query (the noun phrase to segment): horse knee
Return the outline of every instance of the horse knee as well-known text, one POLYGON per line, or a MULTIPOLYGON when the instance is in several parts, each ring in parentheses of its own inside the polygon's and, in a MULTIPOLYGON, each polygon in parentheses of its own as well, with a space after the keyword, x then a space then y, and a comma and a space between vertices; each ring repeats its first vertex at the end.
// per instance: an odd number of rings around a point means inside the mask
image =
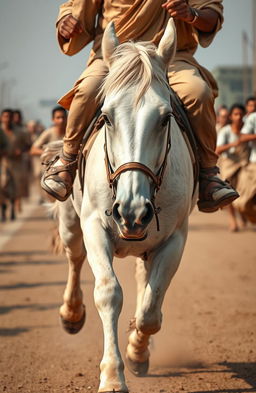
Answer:
POLYGON ((107 309, 111 311, 115 311, 119 314, 121 310, 123 302, 123 295, 121 287, 117 280, 113 277, 109 278, 105 277, 100 279, 96 279, 94 295, 95 299, 95 304, 99 312, 104 311, 107 309))
POLYGON ((85 251, 82 234, 81 230, 74 227, 72 228, 67 228, 61 225, 59 227, 59 235, 67 256, 72 258, 73 259, 78 259, 83 257, 84 258, 86 254, 85 251))
POLYGON ((160 312, 156 312, 148 311, 149 312, 141 313, 136 319, 136 328, 144 334, 147 335, 151 335, 156 333, 161 329, 162 319, 162 314, 160 310, 160 312))

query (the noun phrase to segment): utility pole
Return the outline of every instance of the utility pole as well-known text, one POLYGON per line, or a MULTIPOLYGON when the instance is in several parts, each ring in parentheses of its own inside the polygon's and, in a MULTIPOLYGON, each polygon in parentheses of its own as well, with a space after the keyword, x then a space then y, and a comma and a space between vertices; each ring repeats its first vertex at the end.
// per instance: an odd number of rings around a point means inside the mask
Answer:
MULTIPOLYGON (((4 106, 6 95, 6 89, 7 87, 6 82, 7 81, 4 80, 0 81, 0 110, 2 110, 4 106)), ((9 64, 7 61, 5 61, 0 63, 0 72, 8 68, 9 64)))
POLYGON ((243 62, 243 101, 245 101, 247 99, 248 95, 248 79, 249 81, 248 74, 249 69, 248 58, 248 37, 246 32, 244 30, 242 33, 242 44, 243 62))
POLYGON ((252 0, 252 26, 253 31, 252 32, 253 58, 252 70, 253 74, 253 93, 256 97, 256 22, 255 24, 256 16, 256 0, 252 0))

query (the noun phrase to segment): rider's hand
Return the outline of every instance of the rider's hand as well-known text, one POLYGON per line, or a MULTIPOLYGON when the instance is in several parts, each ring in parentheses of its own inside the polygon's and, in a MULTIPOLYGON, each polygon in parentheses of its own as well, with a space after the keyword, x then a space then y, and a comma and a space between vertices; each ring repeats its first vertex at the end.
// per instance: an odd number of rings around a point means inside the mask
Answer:
POLYGON ((166 9, 170 16, 174 18, 174 19, 178 19, 182 20, 186 22, 189 22, 193 20, 194 16, 191 10, 191 7, 187 4, 186 0, 167 0, 166 2, 162 4, 162 7, 166 9))
POLYGON ((81 26, 79 21, 76 19, 70 14, 61 19, 58 25, 58 31, 62 37, 63 37, 68 40, 69 39, 76 34, 78 34, 82 33, 83 30, 81 26))

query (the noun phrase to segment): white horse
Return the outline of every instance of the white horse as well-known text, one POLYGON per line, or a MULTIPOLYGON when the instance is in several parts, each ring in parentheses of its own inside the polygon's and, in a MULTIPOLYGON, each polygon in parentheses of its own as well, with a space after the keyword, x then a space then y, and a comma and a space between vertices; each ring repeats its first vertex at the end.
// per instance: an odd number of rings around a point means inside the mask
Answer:
POLYGON ((118 347, 117 326, 123 300, 122 290, 113 269, 113 256, 124 257, 131 255, 136 257, 137 304, 126 354, 127 366, 137 375, 146 374, 149 364, 149 354, 148 347, 150 335, 154 334, 160 330, 162 318, 161 309, 165 293, 180 263, 187 236, 189 214, 193 207, 196 195, 192 199, 193 191, 193 168, 188 148, 172 114, 169 86, 166 77, 167 66, 174 58, 176 47, 176 30, 171 18, 158 47, 148 43, 125 43, 119 46, 113 23, 109 24, 104 34, 102 46, 104 60, 109 66, 109 72, 101 91, 105 98, 102 110, 105 122, 96 139, 87 159, 84 181, 84 192, 82 196, 78 179, 75 183, 73 196, 63 203, 58 203, 60 236, 64 244, 69 264, 69 276, 60 313, 64 328, 70 333, 77 333, 81 328, 85 319, 85 313, 80 286, 80 273, 83 262, 86 255, 95 278, 95 287, 94 291, 95 303, 103 323, 104 339, 104 352, 100 367, 100 379, 99 392, 128 392, 124 374, 124 364, 118 347), (160 228, 156 222, 154 217, 158 217, 160 228))

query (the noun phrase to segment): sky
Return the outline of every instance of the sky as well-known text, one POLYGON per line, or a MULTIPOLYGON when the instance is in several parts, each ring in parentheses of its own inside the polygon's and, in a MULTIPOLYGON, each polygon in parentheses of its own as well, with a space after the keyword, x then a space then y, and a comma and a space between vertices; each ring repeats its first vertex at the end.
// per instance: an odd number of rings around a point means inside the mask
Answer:
MULTIPOLYGON (((89 48, 84 49, 78 54, 72 57, 63 55, 58 48, 55 30, 55 23, 59 6, 64 1, 56 0, 0 0, 0 107, 22 108, 26 120, 35 119, 40 119, 46 126, 50 126, 50 112, 52 107, 39 105, 41 101, 55 101, 71 88, 85 67, 89 52, 89 48)), ((211 70, 220 65, 243 65, 242 34, 244 30, 252 43, 252 2, 256 0, 224 0, 224 13, 225 21, 222 29, 218 34, 210 47, 198 49, 195 56, 201 64, 211 70)), ((252 64, 252 50, 249 44, 248 53, 248 62, 252 64)))

